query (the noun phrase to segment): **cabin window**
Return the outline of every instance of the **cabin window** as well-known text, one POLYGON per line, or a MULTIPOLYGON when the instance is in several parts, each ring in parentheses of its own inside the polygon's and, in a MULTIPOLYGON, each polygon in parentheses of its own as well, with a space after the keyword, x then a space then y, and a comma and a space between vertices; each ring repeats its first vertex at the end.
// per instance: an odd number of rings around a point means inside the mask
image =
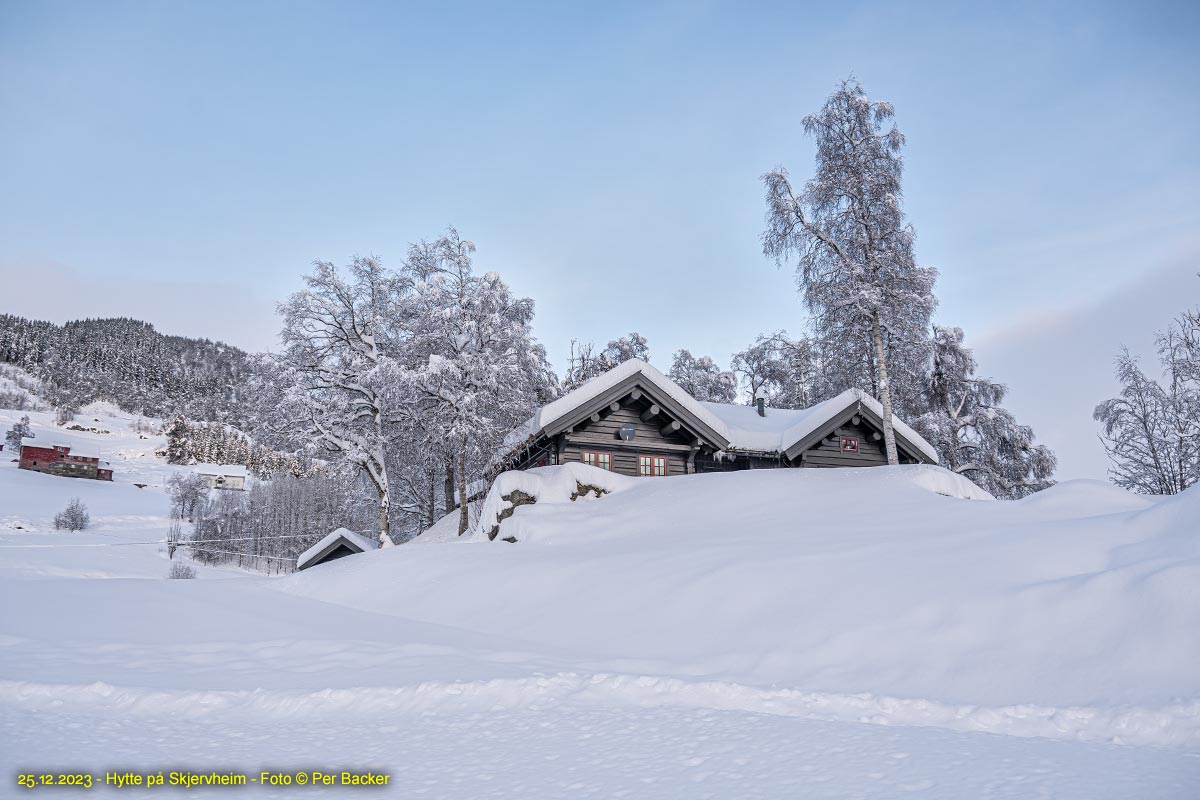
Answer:
POLYGON ((638 476, 666 476, 667 472, 666 456, 638 455, 638 476))
POLYGON ((612 455, 610 452, 596 451, 582 451, 583 463, 606 470, 612 471, 612 455))

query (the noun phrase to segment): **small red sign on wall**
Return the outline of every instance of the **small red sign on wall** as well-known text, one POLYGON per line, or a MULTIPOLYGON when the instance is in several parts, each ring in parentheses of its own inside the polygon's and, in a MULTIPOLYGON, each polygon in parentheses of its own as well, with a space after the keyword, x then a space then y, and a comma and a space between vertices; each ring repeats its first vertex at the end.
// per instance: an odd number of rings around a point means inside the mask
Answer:
POLYGON ((841 437, 841 451, 848 453, 859 453, 859 441, 857 437, 841 437))

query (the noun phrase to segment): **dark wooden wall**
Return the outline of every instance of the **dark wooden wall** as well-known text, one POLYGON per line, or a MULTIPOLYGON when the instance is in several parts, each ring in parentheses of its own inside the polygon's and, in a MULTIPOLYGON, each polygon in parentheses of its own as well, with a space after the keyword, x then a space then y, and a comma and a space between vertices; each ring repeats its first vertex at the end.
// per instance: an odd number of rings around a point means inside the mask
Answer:
MULTIPOLYGON (((848 421, 836 429, 832 439, 828 436, 802 454, 800 461, 802 466, 815 467, 855 467, 887 465, 886 453, 882 439, 876 441, 873 437, 875 430, 864 423, 856 425, 848 421), (859 453, 842 453, 840 442, 842 436, 853 436, 859 439, 859 453)), ((901 454, 900 463, 913 463, 913 460, 901 454)))
POLYGON ((582 461, 582 450, 604 451, 613 453, 613 471, 628 475, 637 475, 637 454, 666 456, 668 476, 686 474, 688 456, 690 452, 689 439, 682 430, 663 437, 660 429, 671 419, 663 411, 645 423, 640 418, 641 413, 651 405, 645 397, 635 402, 626 398, 618 411, 602 410, 600 422, 585 421, 567 435, 563 455, 563 462, 582 461), (629 441, 622 440, 617 433, 624 424, 632 424, 635 428, 634 438, 629 441))
POLYGON ((582 450, 594 450, 612 453, 613 472, 633 476, 637 476, 637 456, 641 454, 646 455, 665 456, 667 460, 667 472, 668 476, 686 474, 687 464, 687 452, 664 452, 648 446, 638 447, 629 447, 624 443, 617 441, 607 445, 586 444, 582 445, 568 441, 563 454, 563 462, 583 462, 582 450))

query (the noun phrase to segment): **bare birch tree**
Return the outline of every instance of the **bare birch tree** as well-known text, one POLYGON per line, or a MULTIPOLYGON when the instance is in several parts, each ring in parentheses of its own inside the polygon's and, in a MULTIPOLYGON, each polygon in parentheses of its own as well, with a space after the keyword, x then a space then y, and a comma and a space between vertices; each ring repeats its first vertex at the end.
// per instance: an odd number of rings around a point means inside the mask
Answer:
POLYGON ((889 373, 902 349, 928 347, 928 326, 936 301, 932 293, 937 270, 916 266, 913 250, 914 234, 901 209, 902 133, 894 126, 883 128, 894 116, 893 106, 886 102, 869 100, 856 80, 845 80, 819 111, 803 119, 806 132, 817 140, 816 171, 799 195, 793 190, 786 170, 781 167, 765 174, 767 228, 762 235, 764 253, 781 265, 795 256, 798 287, 815 319, 814 329, 824 353, 833 353, 862 341, 871 345, 857 353, 858 360, 868 362, 883 409, 885 445, 889 465, 899 463, 892 424, 893 394, 889 373))
POLYGON ((282 333, 283 358, 299 381, 293 392, 299 423, 305 425, 312 440, 357 467, 377 492, 380 546, 390 546, 391 484, 388 473, 389 424, 393 415, 390 407, 400 383, 394 352, 404 337, 396 328, 401 320, 396 301, 403 291, 396 277, 386 272, 376 258, 355 258, 344 272, 329 262, 317 262, 313 273, 305 277, 306 289, 292 295, 279 309, 284 321, 282 333))
POLYGON ((1200 482, 1200 311, 1192 310, 1181 315, 1168 329, 1157 336, 1157 346, 1162 372, 1162 381, 1146 375, 1127 349, 1122 350, 1116 361, 1116 376, 1122 387, 1120 395, 1097 405, 1093 417, 1103 425, 1101 439, 1111 460, 1110 477, 1117 485, 1130 490, 1150 494, 1176 494, 1200 482))

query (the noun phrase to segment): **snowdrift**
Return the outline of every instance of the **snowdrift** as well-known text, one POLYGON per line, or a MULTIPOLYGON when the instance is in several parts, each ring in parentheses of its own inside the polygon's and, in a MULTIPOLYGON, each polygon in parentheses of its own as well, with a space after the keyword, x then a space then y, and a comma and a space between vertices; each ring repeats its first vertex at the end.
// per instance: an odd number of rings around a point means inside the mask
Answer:
POLYGON ((631 487, 636 483, 636 479, 579 463, 569 463, 564 465, 503 473, 495 480, 486 497, 474 533, 475 537, 514 542, 535 534, 539 528, 526 529, 522 524, 524 517, 505 525, 503 537, 499 536, 500 524, 514 514, 520 505, 547 504, 559 504, 596 498, 631 487))
MULTIPOLYGON (((526 517, 522 516, 504 524, 501 535, 501 523, 515 515, 520 505, 557 504, 594 499, 630 488, 638 483, 637 479, 579 463, 502 473, 494 482, 486 497, 477 523, 473 530, 474 537, 511 542, 536 540, 548 536, 553 537, 555 532, 545 526, 524 524, 526 517)), ((937 467, 916 466, 899 473, 899 479, 919 488, 944 496, 979 500, 995 498, 966 478, 937 467)))
POLYGON ((1111 494, 1108 505, 1096 503, 1097 486, 1064 483, 1036 501, 999 502, 937 467, 756 471, 639 481, 614 477, 603 497, 569 501, 575 482, 600 479, 579 465, 507 478, 487 499, 478 531, 472 540, 396 548, 371 559, 346 559, 312 575, 296 575, 271 583, 276 588, 316 599, 501 637, 578 669, 793 689, 833 696, 856 695, 952 707, 1066 709, 1124 708, 1192 719, 1200 693, 1200 563, 1196 554, 1198 490, 1160 502, 1111 494), (518 487, 539 496, 538 502, 509 509, 498 498, 518 487), (495 543, 481 535, 507 509, 495 543))

